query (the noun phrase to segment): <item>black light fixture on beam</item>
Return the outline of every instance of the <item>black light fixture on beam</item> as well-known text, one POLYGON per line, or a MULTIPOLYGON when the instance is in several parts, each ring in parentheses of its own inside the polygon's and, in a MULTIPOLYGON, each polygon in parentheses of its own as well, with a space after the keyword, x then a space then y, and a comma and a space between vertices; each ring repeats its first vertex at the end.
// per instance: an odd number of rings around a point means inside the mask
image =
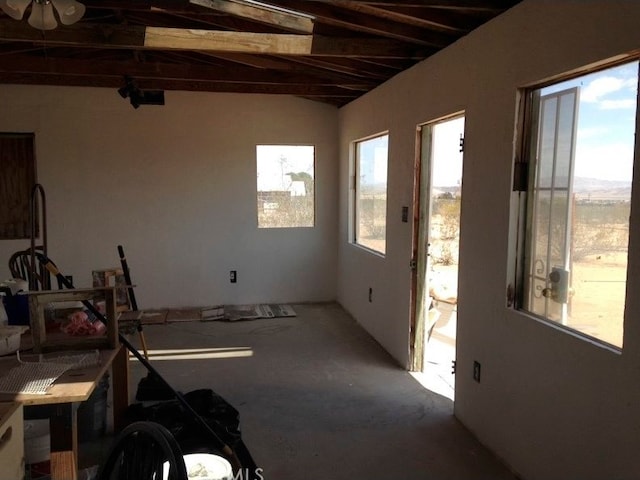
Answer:
POLYGON ((117 90, 119 94, 122 98, 129 98, 132 106, 136 109, 141 105, 164 105, 165 103, 163 90, 143 90, 138 87, 136 81, 131 77, 125 75, 125 85, 117 90))

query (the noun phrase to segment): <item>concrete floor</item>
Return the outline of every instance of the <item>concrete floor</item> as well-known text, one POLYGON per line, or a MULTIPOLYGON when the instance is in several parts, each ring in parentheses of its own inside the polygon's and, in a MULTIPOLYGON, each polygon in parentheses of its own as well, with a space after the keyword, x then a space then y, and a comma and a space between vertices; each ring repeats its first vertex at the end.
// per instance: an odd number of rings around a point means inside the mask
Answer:
POLYGON ((426 388, 453 401, 455 396, 455 376, 453 372, 453 362, 456 357, 456 340, 457 308, 453 305, 440 302, 437 308, 440 314, 432 333, 425 343, 424 372, 414 372, 410 374, 426 388))
MULTIPOLYGON (((294 318, 264 319, 240 322, 192 322, 145 326, 144 331, 153 364, 175 389, 185 392, 199 388, 210 388, 225 398, 240 411, 244 440, 267 480, 314 479, 368 479, 383 480, 396 478, 442 480, 516 478, 455 419, 451 400, 428 390, 406 372, 337 304, 293 305, 298 315, 294 318)), ((139 379, 147 374, 139 362, 132 362, 130 391, 134 396, 139 379)))

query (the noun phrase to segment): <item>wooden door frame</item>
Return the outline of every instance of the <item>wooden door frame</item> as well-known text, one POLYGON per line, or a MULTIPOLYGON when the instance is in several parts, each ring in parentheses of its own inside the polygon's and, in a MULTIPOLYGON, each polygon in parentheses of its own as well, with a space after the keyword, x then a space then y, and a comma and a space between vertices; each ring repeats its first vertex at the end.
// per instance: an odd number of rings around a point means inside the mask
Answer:
MULTIPOLYGON (((418 273, 421 269, 419 262, 421 199, 423 186, 422 179, 424 165, 423 161, 424 145, 423 140, 425 128, 432 128, 436 125, 460 118, 466 118, 466 110, 461 110, 455 113, 417 125, 416 129, 414 159, 414 175, 412 204, 413 214, 413 223, 410 294, 410 336, 408 370, 416 372, 424 371, 425 342, 425 321, 418 321, 417 309, 418 283, 418 273)), ((429 168, 431 168, 432 142, 429 143, 429 168)), ((426 187, 430 191, 431 178, 429 178, 426 187)), ((430 218, 430 210, 427 214, 430 218)))
POLYGON ((424 368, 424 344, 421 338, 424 338, 424 322, 418 322, 416 305, 417 301, 418 279, 418 259, 420 228, 420 206, 421 190, 422 168, 422 132, 427 124, 422 124, 417 126, 415 136, 413 198, 412 197, 413 226, 411 262, 410 313, 410 337, 408 370, 412 371, 421 372, 424 368))

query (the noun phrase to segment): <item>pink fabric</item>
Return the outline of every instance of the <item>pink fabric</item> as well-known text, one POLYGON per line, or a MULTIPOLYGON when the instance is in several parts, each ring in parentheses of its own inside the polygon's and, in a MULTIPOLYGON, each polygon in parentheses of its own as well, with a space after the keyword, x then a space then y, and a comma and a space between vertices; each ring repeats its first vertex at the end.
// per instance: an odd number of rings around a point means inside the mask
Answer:
POLYGON ((96 320, 92 323, 90 321, 85 311, 80 311, 69 315, 69 321, 61 327, 62 331, 69 335, 76 336, 103 335, 106 329, 105 325, 100 320, 96 320))

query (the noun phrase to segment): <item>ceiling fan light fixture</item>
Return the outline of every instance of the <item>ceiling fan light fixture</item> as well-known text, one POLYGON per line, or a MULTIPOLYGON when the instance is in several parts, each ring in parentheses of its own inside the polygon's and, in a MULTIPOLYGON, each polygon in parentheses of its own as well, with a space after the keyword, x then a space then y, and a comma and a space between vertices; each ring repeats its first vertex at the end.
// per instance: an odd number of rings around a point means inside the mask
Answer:
POLYGON ((22 19, 27 8, 32 0, 0 0, 0 8, 8 15, 12 18, 18 20, 22 19))
POLYGON ((50 30, 55 29, 58 25, 54 15, 53 5, 51 4, 50 0, 34 0, 30 17, 29 15, 28 23, 34 28, 42 30, 50 30))
POLYGON ((65 25, 70 25, 75 23, 81 19, 84 15, 86 10, 85 6, 75 0, 51 0, 58 13, 61 23, 65 25))
POLYGON ((61 23, 65 25, 70 25, 79 21, 84 15, 86 11, 85 5, 75 0, 0 0, 0 9, 13 19, 20 20, 23 18, 26 10, 31 4, 31 13, 27 22, 33 27, 42 30, 51 30, 57 28, 58 22, 54 14, 54 7, 58 14, 61 23))

